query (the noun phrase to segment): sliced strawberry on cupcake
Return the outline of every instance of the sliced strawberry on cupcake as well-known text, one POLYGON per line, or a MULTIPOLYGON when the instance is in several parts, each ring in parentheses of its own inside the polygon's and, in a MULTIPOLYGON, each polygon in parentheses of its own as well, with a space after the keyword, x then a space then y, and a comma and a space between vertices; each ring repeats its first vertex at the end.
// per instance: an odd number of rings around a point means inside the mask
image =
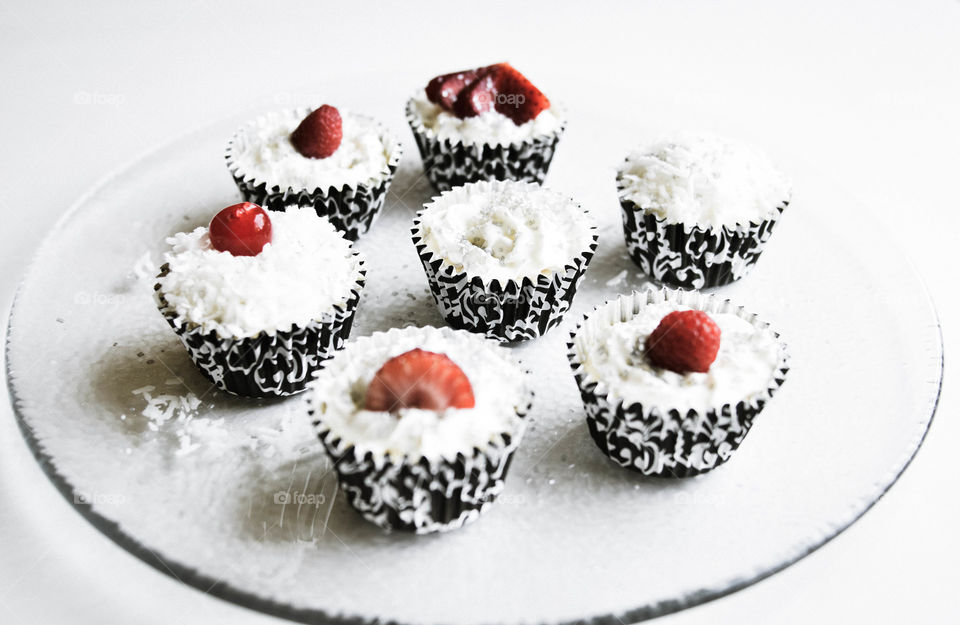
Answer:
POLYGON ((415 348, 388 360, 376 373, 367 391, 365 405, 367 410, 394 412, 402 408, 415 408, 440 411, 450 408, 474 408, 475 401, 471 384, 461 368, 446 355, 415 348))
POLYGON ((423 90, 408 101, 407 116, 425 165, 425 174, 437 190, 442 191, 470 182, 497 180, 512 180, 542 183, 565 124, 561 110, 553 106, 548 98, 521 73, 508 63, 503 62, 477 68, 442 74, 431 79, 423 90))
POLYGON ((380 332, 346 343, 343 352, 320 372, 311 383, 310 406, 318 436, 332 460, 346 498, 364 518, 387 530, 401 529, 423 533, 455 529, 478 518, 502 489, 513 453, 522 440, 531 399, 525 372, 506 349, 469 332, 429 327, 406 327, 380 332))
POLYGON ((495 71, 494 80, 496 84, 497 94, 495 101, 495 109, 500 113, 510 118, 515 124, 520 125, 539 117, 540 113, 550 107, 550 100, 521 73, 508 64, 504 63, 499 65, 495 71))
POLYGON ((427 84, 426 93, 428 99, 447 111, 453 111, 458 95, 464 88, 477 80, 478 76, 478 70, 465 70, 460 72, 456 72, 435 77, 427 84))

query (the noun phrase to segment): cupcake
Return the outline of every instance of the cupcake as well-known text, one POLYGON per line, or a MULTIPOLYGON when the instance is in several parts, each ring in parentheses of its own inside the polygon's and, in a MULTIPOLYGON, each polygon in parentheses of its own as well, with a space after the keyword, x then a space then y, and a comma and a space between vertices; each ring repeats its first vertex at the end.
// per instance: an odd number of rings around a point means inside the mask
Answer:
POLYGON ((498 341, 511 342, 539 337, 558 324, 571 305, 578 286, 597 247, 597 233, 589 214, 572 199, 529 182, 476 182, 445 192, 424 207, 414 222, 413 239, 440 311, 450 326, 483 334, 498 341))
POLYGON ((215 216, 209 225, 168 238, 170 246, 153 291, 161 313, 180 338, 196 365, 215 386, 234 395, 261 397, 290 395, 304 390, 313 373, 322 367, 348 336, 364 282, 363 261, 340 232, 310 209, 293 207, 282 213, 269 212, 254 204, 244 203, 225 208, 215 216))
POLYGON ((401 146, 386 129, 371 118, 325 105, 313 110, 307 108, 272 112, 243 125, 228 143, 226 153, 227 166, 245 200, 275 211, 283 211, 289 206, 312 207, 318 215, 328 218, 348 239, 355 240, 369 229, 378 215, 402 154, 401 146))
POLYGON ((693 292, 660 290, 623 295, 595 309, 572 334, 568 355, 586 410, 588 428, 595 443, 613 462, 646 475, 683 477, 706 472, 726 461, 742 442, 754 420, 785 379, 788 369, 786 348, 775 331, 756 316, 716 296, 693 292))
POLYGON ((504 348, 480 337, 446 328, 409 327, 376 333, 350 342, 312 382, 308 402, 318 435, 337 469, 340 487, 351 505, 367 520, 386 530, 405 530, 423 533, 452 530, 478 518, 502 490, 511 459, 521 440, 532 395, 526 384, 526 374, 504 348))
POLYGON ((512 180, 543 183, 565 124, 563 113, 523 75, 506 62, 472 70, 465 70, 435 77, 407 102, 406 114, 422 158, 426 175, 436 189, 441 192, 474 181, 512 180))
POLYGON ((725 285, 746 275, 758 259, 791 195, 790 183, 759 150, 714 136, 677 135, 638 149, 629 155, 618 171, 617 182, 627 248, 632 259, 650 277, 673 286, 696 289, 725 285))

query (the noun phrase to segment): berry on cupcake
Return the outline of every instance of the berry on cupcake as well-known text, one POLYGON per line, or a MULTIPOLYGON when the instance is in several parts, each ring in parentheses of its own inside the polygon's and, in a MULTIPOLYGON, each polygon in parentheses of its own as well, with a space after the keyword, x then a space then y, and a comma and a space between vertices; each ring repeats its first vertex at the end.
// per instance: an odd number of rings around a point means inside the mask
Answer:
POLYGON ((531 81, 508 63, 497 64, 440 75, 430 80, 424 90, 407 101, 407 117, 423 159, 425 173, 435 188, 440 191, 474 181, 509 180, 542 182, 547 172, 557 143, 564 129, 564 116, 531 81))
POLYGON ((571 336, 568 355, 586 410, 589 430, 598 447, 616 463, 648 475, 684 477, 708 471, 726 461, 742 442, 756 417, 784 381, 788 370, 786 347, 766 323, 726 300, 693 292, 663 291, 638 292, 609 301, 590 314, 571 336))
POLYGON ((270 212, 255 204, 246 202, 225 208, 212 218, 209 226, 173 235, 155 289, 157 304, 201 371, 219 388, 233 394, 255 397, 290 395, 303 390, 312 375, 348 337, 364 281, 363 261, 345 238, 313 210, 292 207, 285 213, 270 212))
POLYGON ((532 396, 526 382, 527 374, 504 348, 473 334, 446 328, 410 327, 380 332, 352 341, 315 378, 309 395, 310 409, 320 439, 338 472, 340 486, 352 506, 366 519, 387 530, 406 530, 421 533, 452 530, 478 518, 502 490, 510 461, 521 440, 532 396))
POLYGON ((327 218, 351 240, 355 240, 369 229, 378 215, 402 154, 401 145, 382 125, 370 118, 325 104, 315 109, 294 109, 271 112, 243 125, 228 143, 226 155, 227 165, 245 200, 256 203, 272 211, 283 211, 289 206, 311 207, 319 215, 327 218))

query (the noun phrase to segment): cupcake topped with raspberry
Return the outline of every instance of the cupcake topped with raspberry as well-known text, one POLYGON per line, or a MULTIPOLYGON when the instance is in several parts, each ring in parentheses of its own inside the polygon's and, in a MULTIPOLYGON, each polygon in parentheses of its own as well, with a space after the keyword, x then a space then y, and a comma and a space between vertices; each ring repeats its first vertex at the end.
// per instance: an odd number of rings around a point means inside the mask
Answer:
POLYGON ((387 530, 401 529, 422 533, 453 530, 478 518, 502 490, 512 456, 520 444, 532 396, 526 382, 527 375, 505 349, 474 335, 446 328, 410 327, 380 332, 348 343, 311 384, 310 405, 317 433, 338 471, 340 487, 353 507, 368 520, 387 530))
POLYGON ((638 292, 609 301, 590 314, 572 335, 568 355, 585 406, 588 427, 597 446, 615 462, 648 475, 685 476, 705 472, 726 461, 746 436, 754 420, 784 381, 788 370, 786 347, 775 332, 755 315, 717 297, 689 291, 660 291, 638 292))
POLYGON ((282 188, 307 189, 354 186, 387 173, 392 146, 383 140, 381 126, 370 118, 324 104, 315 110, 295 109, 271 112, 248 123, 234 139, 228 150, 228 158, 237 173, 255 181, 264 181, 282 188))
POLYGON ((401 146, 386 128, 371 118, 325 104, 315 109, 305 108, 274 111, 249 122, 238 129, 228 144, 226 155, 227 165, 244 199, 275 211, 282 211, 289 205, 310 206, 320 215, 326 217, 352 241, 367 231, 377 216, 402 155, 401 146))
POLYGON ((407 102, 406 115, 423 160, 425 174, 437 190, 442 191, 470 182, 500 180, 543 182, 565 124, 564 115, 538 87, 509 63, 498 63, 493 65, 447 73, 434 77, 407 102))
POLYGON ((563 126, 562 116, 551 106, 550 100, 530 81, 508 63, 500 63, 489 66, 453 72, 430 79, 423 92, 413 98, 414 109, 424 127, 438 138, 456 142, 502 145, 519 142, 533 137, 553 134, 563 126))
POLYGON ((739 401, 755 393, 764 392, 780 361, 781 347, 773 332, 765 328, 759 328, 736 314, 703 312, 674 302, 648 304, 629 320, 595 327, 590 339, 577 345, 586 375, 604 384, 610 394, 628 402, 642 402, 645 406, 686 411, 690 409, 703 411, 739 401))

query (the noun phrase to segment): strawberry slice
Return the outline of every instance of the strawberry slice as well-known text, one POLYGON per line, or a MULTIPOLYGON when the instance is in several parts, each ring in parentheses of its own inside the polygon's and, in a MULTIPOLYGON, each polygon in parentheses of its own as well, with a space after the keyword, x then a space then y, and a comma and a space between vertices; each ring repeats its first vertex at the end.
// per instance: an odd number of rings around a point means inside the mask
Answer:
POLYGON ((478 73, 476 80, 462 89, 459 93, 454 104, 453 113, 460 118, 473 117, 482 113, 493 110, 497 96, 496 81, 497 70, 494 65, 490 68, 482 68, 478 73))
POLYGON ((290 137, 291 142, 296 150, 305 157, 322 159, 331 156, 338 148, 342 140, 342 120, 338 110, 334 107, 326 104, 307 115, 293 132, 290 137))
POLYGON ((365 410, 394 412, 402 408, 415 408, 440 411, 449 408, 474 408, 475 402, 471 384, 461 368, 445 355, 416 348, 388 360, 375 374, 367 390, 365 402, 365 410))
POLYGON ((520 125, 534 119, 544 110, 550 107, 549 99, 522 74, 517 70, 508 64, 504 63, 498 65, 495 74, 496 92, 495 109, 502 114, 510 118, 515 124, 520 125))
POLYGON ((646 357, 653 365, 679 373, 697 372, 706 373, 716 358, 720 347, 721 337, 721 330, 705 312, 695 310, 673 311, 661 319, 656 329, 646 337, 644 346, 646 357))
POLYGON ((475 70, 464 70, 464 71, 452 73, 435 77, 428 84, 426 88, 426 94, 429 100, 445 110, 452 112, 458 94, 467 86, 477 79, 479 73, 475 70))

